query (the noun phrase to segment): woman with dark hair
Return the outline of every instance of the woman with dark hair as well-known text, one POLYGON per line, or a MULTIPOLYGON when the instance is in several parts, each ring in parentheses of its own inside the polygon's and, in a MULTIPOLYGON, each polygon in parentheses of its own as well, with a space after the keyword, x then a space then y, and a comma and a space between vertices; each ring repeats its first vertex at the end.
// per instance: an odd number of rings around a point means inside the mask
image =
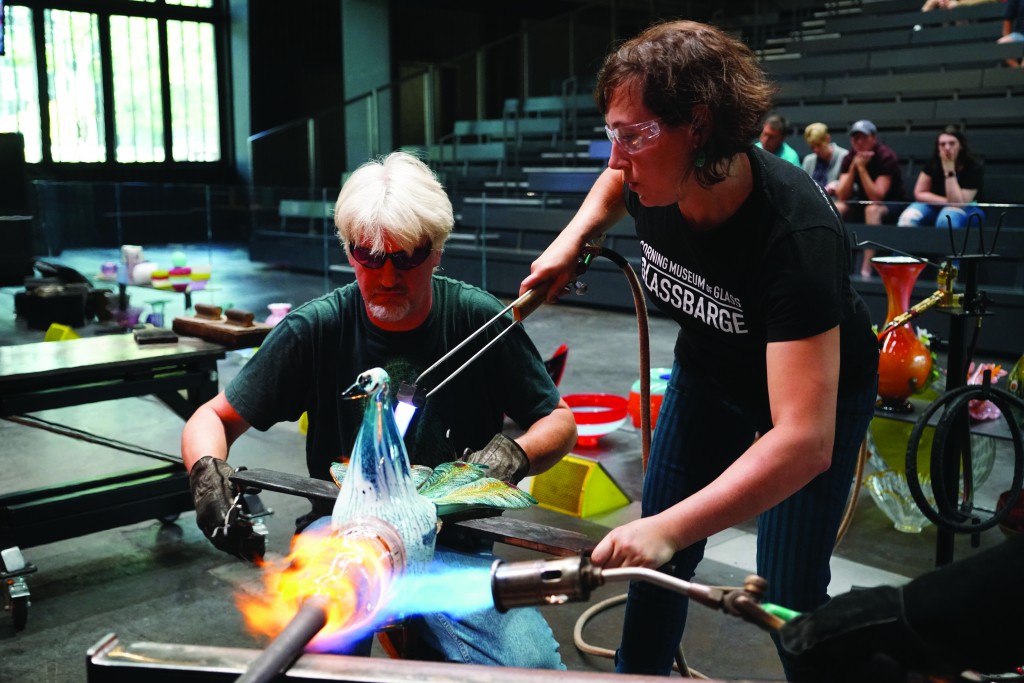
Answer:
MULTIPOLYGON (((867 309, 850 284, 851 251, 844 225, 823 190, 802 170, 753 145, 775 92, 750 48, 714 27, 687 20, 653 26, 606 57, 595 93, 612 145, 610 160, 574 218, 534 264, 520 288, 546 287, 550 301, 557 298, 574 272, 579 251, 630 213, 640 240, 642 279, 652 302, 680 324, 671 379, 662 404, 645 477, 641 518, 610 531, 591 556, 598 565, 658 567, 683 579, 692 579, 709 536, 753 517, 758 517, 757 571, 769 580, 768 600, 802 611, 826 602, 831 552, 876 394, 877 348, 867 309)), ((676 594, 638 582, 630 588, 617 671, 668 675, 684 628, 688 602, 676 594)))
POLYGON ((914 188, 914 202, 909 205, 899 217, 898 226, 934 225, 941 228, 949 227, 960 228, 966 226, 972 215, 978 215, 983 222, 985 215, 984 211, 975 204, 983 181, 983 166, 981 161, 970 149, 963 133, 954 126, 950 125, 937 135, 935 148, 928 164, 920 173, 914 188))

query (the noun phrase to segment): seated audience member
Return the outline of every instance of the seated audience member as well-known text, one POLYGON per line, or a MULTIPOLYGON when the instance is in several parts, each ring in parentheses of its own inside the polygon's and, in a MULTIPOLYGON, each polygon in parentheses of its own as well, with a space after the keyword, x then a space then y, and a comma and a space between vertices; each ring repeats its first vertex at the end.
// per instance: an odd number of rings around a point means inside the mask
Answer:
POLYGON ((948 10, 963 6, 968 6, 984 4, 1006 0, 926 0, 920 11, 943 10, 948 10))
POLYGON ((936 147, 928 164, 919 175, 913 191, 915 201, 903 211, 898 220, 899 226, 935 225, 942 228, 952 225, 955 229, 966 226, 971 215, 977 214, 984 221, 984 211, 971 203, 977 201, 978 192, 982 185, 983 173, 982 163, 971 151, 963 134, 955 126, 948 126, 937 135, 936 147))
MULTIPOLYGON (((1003 22, 1002 37, 996 42, 1001 43, 1024 42, 1024 0, 1007 0, 1003 18, 1003 22)), ((1019 67, 1024 66, 1024 60, 1011 59, 1006 60, 1007 64, 1013 67, 1019 67)))
POLYGON ((812 151, 803 158, 802 167, 828 194, 834 195, 840 173, 841 163, 848 153, 848 150, 838 145, 832 141, 828 127, 823 122, 809 124, 804 131, 804 137, 812 151))
MULTIPOLYGON (((889 212, 888 202, 898 202, 904 200, 904 191, 899 159, 894 151, 877 140, 877 127, 867 119, 855 122, 850 129, 852 151, 842 161, 839 180, 836 187, 837 207, 846 222, 861 222, 871 225, 881 225, 889 212), (871 203, 858 204, 852 201, 871 203)), ((874 250, 864 248, 859 274, 864 278, 870 278, 872 274, 871 259, 874 255, 874 250)))
POLYGON ((778 157, 800 167, 800 159, 798 153, 790 146, 784 140, 788 132, 788 124, 785 118, 778 114, 773 113, 766 117, 759 137, 759 141, 755 144, 778 157))

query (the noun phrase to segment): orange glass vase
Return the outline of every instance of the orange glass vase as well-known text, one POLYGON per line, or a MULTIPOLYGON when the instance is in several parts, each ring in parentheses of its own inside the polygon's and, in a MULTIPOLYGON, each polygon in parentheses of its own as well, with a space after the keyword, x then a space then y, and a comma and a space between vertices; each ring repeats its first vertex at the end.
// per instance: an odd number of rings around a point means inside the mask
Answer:
MULTIPOLYGON (((910 412, 912 407, 908 400, 909 396, 924 389, 932 368, 932 359, 929 348, 917 337, 909 322, 886 333, 880 340, 878 400, 877 407, 892 412, 910 412)), ((888 303, 886 325, 896 317, 908 310, 910 297, 917 278, 926 264, 912 258, 899 256, 888 256, 872 258, 873 267, 880 275, 886 290, 888 303)))

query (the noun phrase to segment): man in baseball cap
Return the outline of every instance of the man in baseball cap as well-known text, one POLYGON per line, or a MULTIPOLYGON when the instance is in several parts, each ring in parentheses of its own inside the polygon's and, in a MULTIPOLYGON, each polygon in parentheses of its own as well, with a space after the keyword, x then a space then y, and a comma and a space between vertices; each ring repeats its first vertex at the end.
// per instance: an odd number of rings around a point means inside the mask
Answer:
POLYGON ((855 122, 851 127, 849 133, 852 137, 856 133, 860 133, 864 135, 873 136, 877 135, 877 129, 873 122, 867 119, 863 119, 855 122))
MULTIPOLYGON (((837 206, 845 221, 854 223, 861 222, 870 225, 880 225, 889 213, 888 202, 900 202, 905 198, 899 158, 893 150, 877 141, 877 128, 871 120, 863 119, 855 122, 849 129, 852 150, 843 160, 836 192, 837 206)), ((873 250, 864 249, 860 270, 861 277, 866 279, 872 276, 871 258, 875 255, 873 250)))

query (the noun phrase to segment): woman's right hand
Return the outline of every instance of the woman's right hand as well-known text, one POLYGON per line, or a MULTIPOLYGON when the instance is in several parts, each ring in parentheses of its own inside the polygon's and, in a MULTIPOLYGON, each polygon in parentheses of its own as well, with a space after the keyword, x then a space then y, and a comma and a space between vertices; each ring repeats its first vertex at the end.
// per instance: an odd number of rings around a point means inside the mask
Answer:
POLYGON ((576 273, 578 260, 584 246, 578 239, 564 230, 531 265, 531 273, 521 282, 520 295, 532 289, 540 287, 546 290, 545 302, 554 303, 565 291, 565 287, 576 273))

